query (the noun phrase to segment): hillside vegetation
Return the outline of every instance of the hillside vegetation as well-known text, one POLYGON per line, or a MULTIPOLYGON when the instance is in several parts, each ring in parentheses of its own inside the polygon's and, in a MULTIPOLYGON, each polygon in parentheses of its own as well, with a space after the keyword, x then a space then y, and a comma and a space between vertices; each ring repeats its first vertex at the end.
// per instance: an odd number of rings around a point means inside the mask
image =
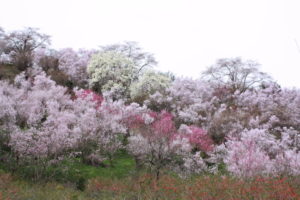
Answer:
POLYGON ((36 29, 29 28, 8 33, 0 30, 0 184, 0 199, 217 199, 299 199, 300 152, 300 89, 287 89, 280 86, 267 74, 260 71, 258 62, 238 58, 226 58, 218 60, 203 72, 199 79, 181 78, 154 69, 157 63, 153 55, 145 51, 134 42, 127 42, 104 46, 97 49, 85 49, 75 50, 71 48, 56 50, 50 48, 50 36, 41 33, 36 29))

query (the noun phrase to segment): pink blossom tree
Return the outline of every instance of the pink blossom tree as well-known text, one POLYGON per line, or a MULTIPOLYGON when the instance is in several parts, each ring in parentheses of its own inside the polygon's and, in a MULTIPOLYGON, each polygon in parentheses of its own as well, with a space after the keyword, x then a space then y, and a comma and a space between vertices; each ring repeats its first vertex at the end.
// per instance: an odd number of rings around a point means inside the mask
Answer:
POLYGON ((186 170, 188 169, 195 168, 195 164, 198 164, 199 169, 206 169, 206 165, 202 158, 197 154, 192 154, 191 149, 192 151, 191 137, 182 132, 178 132, 173 121, 173 116, 169 113, 165 111, 158 113, 150 112, 138 117, 134 122, 137 122, 131 125, 131 135, 128 139, 129 143, 127 147, 128 151, 135 157, 138 166, 145 165, 149 166, 151 171, 152 171, 156 174, 156 178, 159 179, 160 175, 162 169, 167 168, 176 170, 185 168, 186 170))
POLYGON ((6 107, 1 112, 1 130, 9 131, 9 139, 7 142, 19 163, 28 164, 31 160, 38 165, 46 166, 52 160, 60 159, 74 155, 74 153, 78 153, 82 156, 83 160, 92 154, 98 154, 111 160, 116 151, 124 146, 119 136, 126 133, 126 128, 125 123, 123 123, 126 111, 130 111, 134 112, 136 106, 127 106, 121 101, 112 101, 108 99, 104 101, 102 97, 90 91, 76 90, 77 98, 72 98, 67 92, 66 88, 57 85, 42 72, 35 72, 37 74, 26 79, 25 72, 17 77, 15 85, 9 85, 1 82, 1 87, 0 91, 4 94, 1 98, 1 107, 6 107))
POLYGON ((203 152, 208 152, 212 151, 214 147, 214 143, 213 141, 207 133, 207 132, 200 128, 195 126, 191 126, 181 125, 180 129, 179 130, 180 133, 189 139, 190 144, 196 149, 194 150, 199 150, 203 152))
POLYGON ((88 63, 91 58, 91 56, 98 52, 95 50, 90 50, 80 49, 77 51, 71 48, 64 48, 66 49, 61 49, 58 53, 59 65, 59 69, 66 73, 75 84, 76 85, 83 87, 87 87, 88 85, 88 78, 87 69, 88 63))
POLYGON ((224 157, 224 161, 227 166, 227 169, 235 175, 241 177, 251 177, 259 175, 297 175, 300 173, 299 162, 300 154, 296 147, 292 144, 295 142, 295 132, 291 130, 287 130, 281 134, 284 136, 278 139, 266 130, 262 129, 252 129, 250 130, 246 130, 242 132, 240 138, 232 138, 225 143, 226 147, 226 154, 224 157))

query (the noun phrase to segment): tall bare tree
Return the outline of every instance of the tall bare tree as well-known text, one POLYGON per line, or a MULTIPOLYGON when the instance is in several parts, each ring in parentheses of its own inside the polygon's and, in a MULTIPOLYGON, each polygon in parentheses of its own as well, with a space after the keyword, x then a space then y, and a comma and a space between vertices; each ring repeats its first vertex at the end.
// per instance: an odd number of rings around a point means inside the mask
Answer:
POLYGON ((238 57, 236 58, 226 58, 217 60, 216 64, 213 65, 203 72, 203 78, 212 83, 218 87, 224 87, 228 88, 233 92, 238 91, 243 92, 252 87, 258 86, 266 82, 271 80, 270 76, 263 72, 259 71, 259 65, 257 62, 249 60, 244 61, 238 57))
POLYGON ((50 44, 50 36, 43 34, 38 32, 38 29, 34 28, 25 28, 24 30, 16 31, 14 31, 6 35, 5 35, 4 39, 6 44, 5 47, 5 53, 9 55, 10 56, 13 63, 13 64, 17 66, 19 70, 24 70, 29 67, 32 66, 34 53, 35 49, 45 47, 50 44))
POLYGON ((6 45, 4 44, 6 44, 4 39, 5 35, 5 33, 2 27, 0 27, 0 58, 1 56, 4 52, 5 47, 6 45))
POLYGON ((143 70, 143 69, 147 67, 151 67, 157 65, 157 62, 154 57, 153 54, 146 52, 144 52, 137 42, 131 41, 125 41, 124 43, 114 44, 100 47, 104 51, 112 51, 116 52, 121 53, 133 60, 134 64, 139 68, 139 72, 143 70))

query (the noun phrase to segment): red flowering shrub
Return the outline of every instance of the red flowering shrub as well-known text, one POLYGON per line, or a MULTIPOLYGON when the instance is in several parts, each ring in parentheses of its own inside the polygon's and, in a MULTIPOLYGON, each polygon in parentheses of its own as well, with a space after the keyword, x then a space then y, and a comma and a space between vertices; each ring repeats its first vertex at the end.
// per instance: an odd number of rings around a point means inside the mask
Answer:
POLYGON ((213 150, 214 145, 213 141, 206 131, 198 127, 194 126, 188 126, 182 125, 180 129, 180 130, 184 135, 184 136, 188 138, 191 145, 192 145, 198 149, 205 152, 209 152, 213 150))
POLYGON ((96 104, 96 108, 98 109, 101 105, 104 100, 104 98, 100 95, 96 93, 91 90, 87 89, 84 90, 80 93, 79 93, 77 97, 83 98, 84 99, 91 95, 91 101, 95 102, 96 104))

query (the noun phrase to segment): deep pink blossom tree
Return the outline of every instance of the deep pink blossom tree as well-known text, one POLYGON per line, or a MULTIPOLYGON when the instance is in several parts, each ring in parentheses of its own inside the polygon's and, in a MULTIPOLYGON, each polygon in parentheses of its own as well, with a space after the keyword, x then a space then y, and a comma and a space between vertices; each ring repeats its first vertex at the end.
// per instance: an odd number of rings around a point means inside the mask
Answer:
MULTIPOLYGON (((162 169, 167 168, 175 170, 182 169, 188 170, 195 169, 197 164, 199 171, 206 169, 206 165, 199 153, 192 154, 192 142, 194 142, 190 136, 197 133, 190 134, 183 131, 178 131, 174 123, 172 114, 165 111, 158 113, 153 112, 145 113, 136 118, 135 123, 131 123, 131 135, 128 139, 129 143, 127 147, 128 151, 135 157, 138 166, 145 165, 149 166, 152 171, 156 173, 156 177, 158 180, 162 169)), ((203 142, 200 146, 207 148, 203 142)))
POLYGON ((179 130, 181 134, 188 138, 190 143, 196 150, 200 150, 204 152, 208 152, 212 151, 214 147, 214 143, 213 141, 207 133, 207 132, 200 128, 195 126, 190 126, 182 125, 179 130))

